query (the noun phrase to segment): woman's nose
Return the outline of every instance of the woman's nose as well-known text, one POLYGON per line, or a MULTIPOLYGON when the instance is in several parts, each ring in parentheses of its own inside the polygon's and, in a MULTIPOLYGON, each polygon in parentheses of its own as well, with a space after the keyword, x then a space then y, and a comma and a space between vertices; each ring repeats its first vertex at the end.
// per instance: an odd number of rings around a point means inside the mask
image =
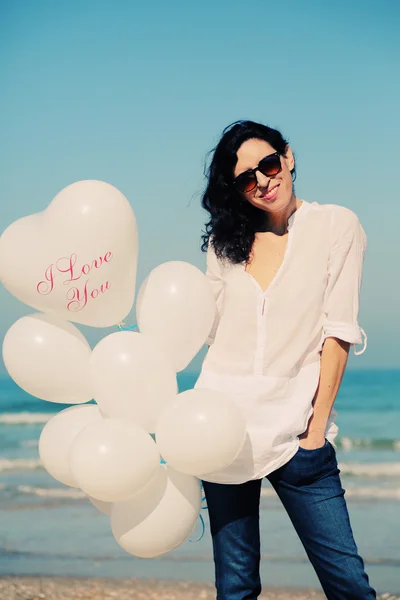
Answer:
POLYGON ((264 175, 264 174, 257 170, 255 175, 256 175, 257 180, 257 184, 259 188, 262 188, 267 187, 270 180, 270 178, 264 175))

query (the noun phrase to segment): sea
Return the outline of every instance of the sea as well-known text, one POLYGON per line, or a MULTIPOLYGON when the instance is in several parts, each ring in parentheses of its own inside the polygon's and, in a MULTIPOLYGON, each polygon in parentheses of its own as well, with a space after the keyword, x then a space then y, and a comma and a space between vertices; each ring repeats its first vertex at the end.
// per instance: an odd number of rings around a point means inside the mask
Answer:
MULTIPOLYGON (((131 556, 119 547, 111 534, 109 518, 95 509, 82 492, 57 482, 41 466, 38 453, 38 441, 42 429, 51 416, 66 407, 37 399, 24 392, 8 377, 0 378, 0 575, 46 575, 173 579, 213 582, 214 572, 211 541, 207 510, 202 510, 204 529, 200 519, 190 539, 174 551, 157 559, 142 559, 131 556)), ((355 539, 372 585, 380 592, 400 593, 400 370, 346 370, 335 404, 339 433, 336 439, 339 466, 355 539)), ((268 481, 264 479, 261 500, 262 577, 264 585, 296 588, 321 587, 288 517, 268 481)), ((180 391, 192 389, 199 373, 185 371, 178 375, 180 391)))

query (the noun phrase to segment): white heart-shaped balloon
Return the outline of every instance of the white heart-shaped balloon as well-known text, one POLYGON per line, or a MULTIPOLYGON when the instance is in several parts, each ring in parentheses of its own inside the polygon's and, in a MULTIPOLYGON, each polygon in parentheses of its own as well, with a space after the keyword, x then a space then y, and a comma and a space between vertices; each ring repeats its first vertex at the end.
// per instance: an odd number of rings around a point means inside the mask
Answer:
POLYGON ((108 183, 92 180, 75 182, 62 190, 43 212, 24 217, 14 222, 5 230, 0 239, 0 275, 2 282, 8 291, 26 304, 46 313, 56 314, 63 319, 95 327, 108 327, 120 322, 127 316, 133 304, 135 291, 138 247, 136 218, 129 202, 120 191, 108 183))

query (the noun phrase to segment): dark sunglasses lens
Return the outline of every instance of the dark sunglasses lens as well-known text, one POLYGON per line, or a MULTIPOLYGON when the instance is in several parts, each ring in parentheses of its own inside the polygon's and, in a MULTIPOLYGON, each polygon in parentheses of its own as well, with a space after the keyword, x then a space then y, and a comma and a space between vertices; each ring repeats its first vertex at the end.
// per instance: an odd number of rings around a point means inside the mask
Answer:
POLYGON ((256 179, 255 175, 252 173, 243 173, 243 174, 239 176, 236 180, 237 187, 243 192, 248 192, 255 188, 257 182, 256 179))
POLYGON ((281 161, 279 155, 272 155, 274 156, 269 156, 263 159, 259 164, 259 170, 266 176, 270 177, 275 175, 279 173, 281 169, 281 161))

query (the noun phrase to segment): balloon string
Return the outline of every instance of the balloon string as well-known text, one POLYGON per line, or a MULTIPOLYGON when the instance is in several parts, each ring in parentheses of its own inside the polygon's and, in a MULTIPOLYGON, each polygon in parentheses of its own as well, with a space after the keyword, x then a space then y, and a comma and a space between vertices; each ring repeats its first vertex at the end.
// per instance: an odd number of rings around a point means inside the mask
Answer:
POLYGON ((117 326, 118 330, 121 331, 131 331, 138 328, 137 324, 127 327, 125 325, 127 324, 123 321, 121 321, 117 326))
POLYGON ((200 513, 199 517, 202 527, 202 531, 200 537, 196 540, 189 539, 189 542, 192 543, 197 543, 203 538, 205 531, 205 525, 203 516, 200 513))
MULTIPOLYGON (((201 535, 200 536, 197 540, 193 540, 189 539, 189 542, 194 543, 192 542, 196 543, 200 541, 204 536, 205 532, 205 524, 203 516, 200 513, 199 518, 201 523, 202 529, 201 535)), ((203 495, 201 501, 202 504, 206 499, 205 495, 203 495)), ((203 506, 202 505, 201 510, 207 510, 207 506, 203 506)), ((203 488, 202 483, 201 486, 203 488)))

